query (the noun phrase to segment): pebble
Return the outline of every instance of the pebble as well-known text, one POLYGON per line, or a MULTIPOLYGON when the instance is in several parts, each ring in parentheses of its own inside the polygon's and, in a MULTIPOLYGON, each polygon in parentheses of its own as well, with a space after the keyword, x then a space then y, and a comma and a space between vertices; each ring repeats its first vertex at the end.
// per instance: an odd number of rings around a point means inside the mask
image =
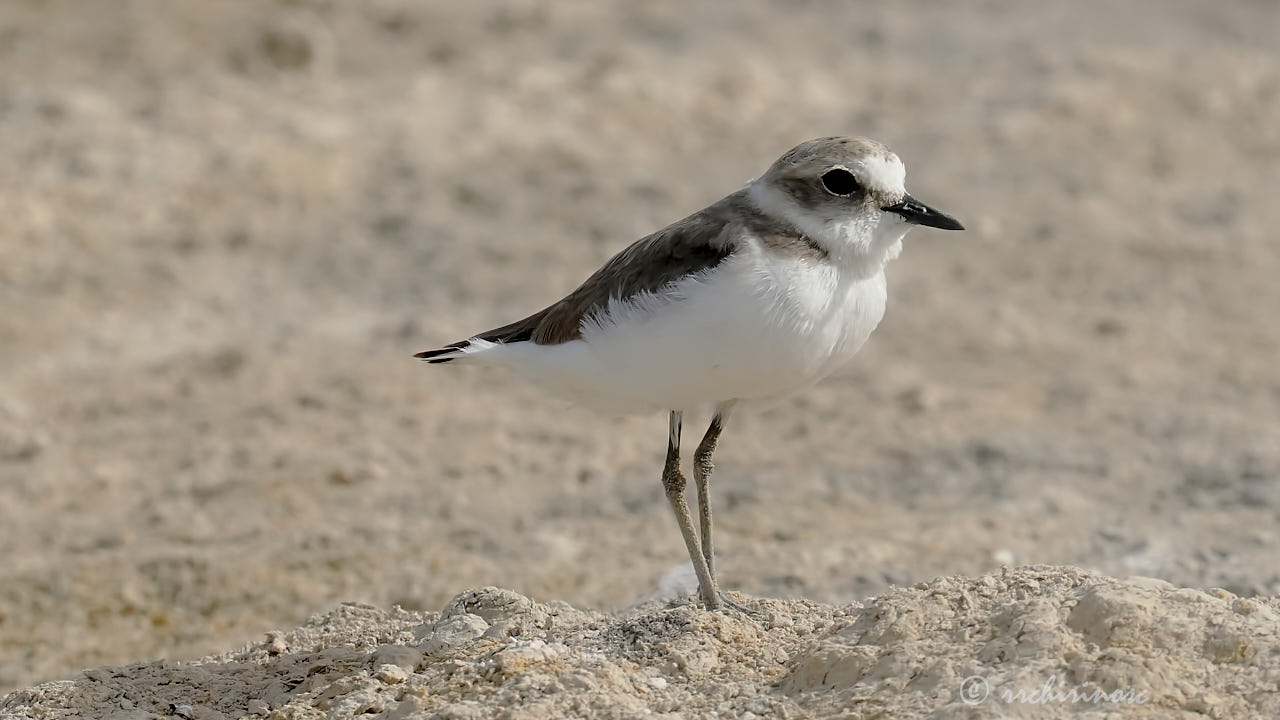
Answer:
POLYGON ((373 666, 391 665, 398 666, 409 672, 415 671, 422 658, 423 653, 415 648, 399 645, 381 645, 373 654, 373 666))
POLYGON ((387 684, 397 684, 402 682, 408 678, 408 672, 398 665, 390 664, 382 664, 374 673, 375 678, 387 684))
POLYGON ((564 645, 556 644, 548 644, 540 639, 533 639, 514 642, 494 656, 495 665, 504 672, 509 673, 524 669, 531 665, 556 658, 563 654, 568 649, 564 645))
POLYGON ((532 600, 512 591, 490 586, 466 591, 457 595, 448 602, 443 611, 443 616, 449 617, 461 614, 474 614, 489 623, 530 611, 536 606, 532 600))
POLYGON ((423 651, 429 653, 441 653, 470 642, 482 636, 490 625, 482 618, 470 613, 464 613, 447 617, 436 624, 434 631, 430 637, 421 645, 423 651))
POLYGON ((288 646, 281 633, 277 632, 269 632, 267 636, 268 643, 266 648, 269 654, 274 655, 279 655, 287 652, 288 646))

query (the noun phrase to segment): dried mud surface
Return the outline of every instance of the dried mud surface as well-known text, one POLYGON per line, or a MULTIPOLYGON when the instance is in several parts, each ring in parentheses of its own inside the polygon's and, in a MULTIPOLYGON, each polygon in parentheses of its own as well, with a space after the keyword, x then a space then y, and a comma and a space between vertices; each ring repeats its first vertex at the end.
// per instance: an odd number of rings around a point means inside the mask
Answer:
MULTIPOLYGON (((942 576, 950 594, 1010 565, 1077 566, 1124 590, 1136 575, 1223 594, 1183 605, 1189 637, 1206 638, 1214 618, 1237 618, 1252 648, 1266 643, 1229 597, 1269 610, 1280 587, 1280 282, 1280 73, 1280 8, 1269 2, 889 3, 790 2, 680 3, 139 1, 89 4, 14 0, 0 12, 0 473, 0 693, 70 676, 44 707, 94 691, 77 672, 95 666, 192 669, 261 664, 263 650, 216 654, 326 612, 302 630, 306 652, 339 652, 345 622, 372 628, 353 654, 403 642, 463 588, 502 586, 600 628, 660 617, 704 640, 720 622, 748 639, 712 668, 799 712, 863 712, 857 682, 903 682, 915 666, 907 655, 848 668, 847 683, 808 705, 802 645, 833 631, 831 657, 881 657, 832 629, 942 576), (836 133, 876 136, 903 156, 912 193, 964 220, 968 233, 913 232, 891 270, 888 317, 848 370, 782 405, 736 414, 721 440, 715 481, 721 582, 798 623, 828 622, 805 637, 667 605, 627 610, 685 557, 659 487, 664 418, 603 418, 565 406, 499 371, 418 364, 410 354, 516 318, 560 296, 626 243, 729 193, 800 139, 836 133), (786 649, 758 667, 730 667, 768 646, 786 649)), ((1164 651, 1204 669, 1186 688, 1132 673, 1186 712, 1260 712, 1278 680, 1267 652, 1228 662, 1205 642, 1164 651), (1216 684, 1226 663, 1244 671, 1238 685, 1216 684)), ((1040 659, 1099 680, 1112 676, 1099 634, 1061 618, 1086 577, 1065 569, 1044 579, 1030 618, 1062 641, 1040 659)), ((635 691, 609 712, 650 706, 624 656, 601 651, 622 675, 590 681, 635 691)), ((1019 684, 1044 669, 1018 653, 972 661, 1019 684)), ((938 659, 976 643, 927 623, 914 629, 938 659)), ((526 639, 565 644, 566 669, 594 652, 540 628, 526 639)), ((445 668, 423 659, 404 687, 444 682, 445 668)), ((487 703, 515 688, 486 679, 464 702, 487 703)), ((939 694, 969 665, 921 671, 939 694)), ((899 717, 941 705, 877 695, 899 717)), ((350 683, 381 684, 367 658, 351 666, 350 683)), ((278 698, 313 712, 309 690, 278 698)), ((1176 603, 1173 589, 1147 589, 1157 603, 1176 603)), ((464 659, 485 663, 498 638, 464 659)))

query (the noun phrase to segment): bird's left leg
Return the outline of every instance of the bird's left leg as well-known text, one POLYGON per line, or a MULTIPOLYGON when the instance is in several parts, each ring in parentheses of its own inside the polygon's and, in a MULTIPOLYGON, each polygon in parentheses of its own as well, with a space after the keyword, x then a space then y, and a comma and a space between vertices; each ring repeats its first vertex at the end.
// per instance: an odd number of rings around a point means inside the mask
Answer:
POLYGON ((693 460, 693 469, 697 491, 700 520, 700 544, 709 571, 713 578, 715 574, 712 535, 712 514, 709 495, 709 478, 713 471, 712 455, 715 450, 731 404, 726 404, 718 407, 705 434, 696 449, 693 460))
MULTIPOLYGON (((714 467, 711 459, 726 420, 733 405, 732 401, 718 406, 708 428, 695 452, 693 466, 698 498, 700 521, 700 545, 710 575, 715 585, 714 554, 712 536, 712 514, 709 493, 709 479, 714 467)), ((756 613, 728 599, 716 584, 716 590, 725 606, 753 617, 756 613)))

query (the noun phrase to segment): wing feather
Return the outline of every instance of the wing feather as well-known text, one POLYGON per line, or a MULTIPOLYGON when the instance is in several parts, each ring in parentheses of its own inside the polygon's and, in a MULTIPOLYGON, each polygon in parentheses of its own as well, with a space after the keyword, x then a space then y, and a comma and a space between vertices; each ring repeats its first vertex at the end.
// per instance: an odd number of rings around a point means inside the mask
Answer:
MULTIPOLYGON (((515 322, 474 335, 472 339, 503 343, 531 341, 543 345, 561 344, 581 337, 583 320, 609 303, 610 299, 626 300, 642 292, 654 292, 686 276, 714 268, 735 250, 730 225, 737 216, 728 208, 735 195, 731 195, 718 203, 637 241, 613 257, 569 295, 536 313, 515 322)), ((471 340, 463 340, 440 349, 422 352, 414 356, 433 362, 446 362, 461 354, 471 340)))
POLYGON ((654 293, 686 276, 715 268, 735 251, 744 233, 751 233, 772 253, 806 255, 818 260, 826 257, 825 251, 792 227, 765 216, 750 201, 744 188, 705 209, 637 241, 613 257, 569 295, 536 313, 515 322, 474 335, 471 339, 453 343, 441 349, 422 352, 415 356, 437 364, 464 355, 472 339, 498 343, 532 342, 542 345, 560 344, 581 338, 583 320, 606 307, 612 299, 627 300, 642 292, 654 293))

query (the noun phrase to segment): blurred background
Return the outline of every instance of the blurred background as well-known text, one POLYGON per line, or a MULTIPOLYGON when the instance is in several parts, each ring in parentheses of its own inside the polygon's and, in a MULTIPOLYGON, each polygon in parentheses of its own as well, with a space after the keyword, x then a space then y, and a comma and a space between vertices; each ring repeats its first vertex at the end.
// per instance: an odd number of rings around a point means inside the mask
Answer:
POLYGON ((735 415, 721 444, 715 481, 722 585, 751 594, 846 602, 939 575, 983 573, 1004 564, 1059 563, 1247 594, 1280 592, 1280 361, 1280 201, 1280 7, 1270 0, 1082 2, 686 2, 132 1, 6 0, 0 17, 0 692, 96 664, 161 657, 184 659, 236 646, 345 600, 434 609, 459 590, 488 583, 601 610, 626 606, 686 557, 658 484, 665 418, 598 418, 493 370, 419 364, 411 354, 517 318, 561 296, 624 245, 731 192, 800 140, 839 133, 882 139, 906 161, 911 192, 966 222, 967 234, 914 231, 890 273, 890 310, 877 333, 849 370, 785 405, 735 415))

